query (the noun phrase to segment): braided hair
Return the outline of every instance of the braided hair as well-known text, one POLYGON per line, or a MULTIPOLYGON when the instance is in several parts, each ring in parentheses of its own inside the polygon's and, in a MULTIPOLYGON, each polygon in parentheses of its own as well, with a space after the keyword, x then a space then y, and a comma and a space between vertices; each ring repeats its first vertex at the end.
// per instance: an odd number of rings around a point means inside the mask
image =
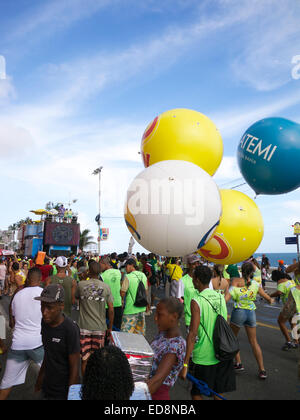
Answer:
POLYGON ((117 347, 110 345, 97 350, 93 353, 88 360, 82 383, 81 396, 82 400, 129 400, 134 390, 134 382, 130 366, 125 354, 117 347))

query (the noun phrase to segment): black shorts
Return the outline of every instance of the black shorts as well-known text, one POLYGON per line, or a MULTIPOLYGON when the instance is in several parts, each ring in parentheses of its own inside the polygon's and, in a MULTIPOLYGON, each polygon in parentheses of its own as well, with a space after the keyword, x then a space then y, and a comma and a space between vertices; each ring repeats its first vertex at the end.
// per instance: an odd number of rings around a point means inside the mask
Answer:
MULTIPOLYGON (((232 359, 229 361, 221 362, 215 365, 206 366, 204 365, 192 364, 190 373, 197 379, 202 381, 206 383, 210 389, 214 391, 219 394, 228 392, 232 392, 236 390, 236 378, 232 359)), ((190 395, 201 395, 200 391, 194 383, 190 395)))

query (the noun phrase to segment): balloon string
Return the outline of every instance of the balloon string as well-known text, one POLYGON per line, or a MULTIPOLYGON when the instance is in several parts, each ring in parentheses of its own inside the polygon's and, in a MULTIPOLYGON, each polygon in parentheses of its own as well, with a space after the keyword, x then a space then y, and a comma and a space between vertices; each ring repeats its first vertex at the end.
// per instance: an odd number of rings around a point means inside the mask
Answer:
POLYGON ((243 183, 238 185, 230 188, 231 190, 237 188, 241 186, 246 185, 246 182, 243 183))

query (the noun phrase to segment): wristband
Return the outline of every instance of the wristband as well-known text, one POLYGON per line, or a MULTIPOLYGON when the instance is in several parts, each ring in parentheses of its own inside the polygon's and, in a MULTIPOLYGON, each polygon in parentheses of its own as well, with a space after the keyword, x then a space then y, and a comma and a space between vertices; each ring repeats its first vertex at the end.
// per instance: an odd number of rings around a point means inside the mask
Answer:
POLYGON ((184 363, 183 366, 184 367, 188 368, 188 364, 184 363))

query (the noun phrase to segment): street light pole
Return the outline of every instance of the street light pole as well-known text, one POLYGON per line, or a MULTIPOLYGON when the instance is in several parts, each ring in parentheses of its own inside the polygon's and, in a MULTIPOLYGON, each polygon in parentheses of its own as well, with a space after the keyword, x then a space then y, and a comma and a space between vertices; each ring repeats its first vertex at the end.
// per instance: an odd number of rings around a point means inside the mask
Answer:
POLYGON ((100 244, 101 240, 100 236, 101 222, 101 172, 103 168, 102 166, 93 171, 93 175, 95 175, 99 174, 99 212, 98 231, 98 252, 100 258, 101 250, 100 244))

